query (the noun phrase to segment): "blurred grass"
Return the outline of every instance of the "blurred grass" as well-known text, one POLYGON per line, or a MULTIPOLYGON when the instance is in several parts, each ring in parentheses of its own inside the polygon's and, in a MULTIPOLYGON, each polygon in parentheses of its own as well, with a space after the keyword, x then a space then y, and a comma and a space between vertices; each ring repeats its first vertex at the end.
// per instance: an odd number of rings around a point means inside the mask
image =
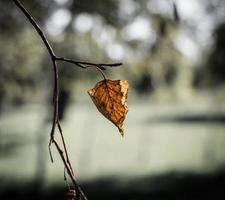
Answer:
MULTIPOLYGON (((66 114, 66 117, 62 124, 69 152, 75 171, 77 177, 81 180, 89 180, 100 177, 111 176, 130 178, 166 173, 172 171, 190 171, 204 173, 215 171, 223 166, 225 159, 224 150, 225 138, 224 133, 225 129, 225 125, 223 121, 209 121, 208 117, 215 118, 217 111, 207 105, 167 106, 154 106, 146 102, 138 103, 130 103, 128 116, 125 122, 125 138, 121 138, 116 127, 101 116, 93 105, 81 102, 70 106, 66 114), (176 119, 187 116, 185 117, 207 116, 201 121, 180 121, 176 119)), ((55 159, 54 164, 50 163, 47 145, 50 128, 50 121, 46 121, 48 111, 39 105, 30 105, 2 114, 0 121, 0 133, 1 137, 0 146, 0 177, 5 177, 6 180, 10 181, 18 179, 28 181, 37 178, 37 170, 43 169, 43 175, 47 185, 54 182, 58 183, 63 181, 63 167, 61 161, 53 147, 53 152, 55 159)), ((225 115, 225 108, 220 108, 220 115, 225 115)))

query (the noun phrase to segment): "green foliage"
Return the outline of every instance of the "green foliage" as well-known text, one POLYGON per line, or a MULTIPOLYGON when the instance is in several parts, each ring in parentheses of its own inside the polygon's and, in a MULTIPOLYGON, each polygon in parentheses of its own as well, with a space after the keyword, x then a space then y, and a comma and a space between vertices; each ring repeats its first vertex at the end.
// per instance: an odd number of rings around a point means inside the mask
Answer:
POLYGON ((200 67, 195 70, 195 74, 194 85, 198 87, 216 87, 225 83, 225 64, 224 60, 225 56, 225 41, 224 37, 225 31, 225 24, 219 24, 214 31, 213 36, 214 34, 214 43, 211 48, 207 56, 208 56, 206 60, 202 63, 200 67))
POLYGON ((84 12, 86 13, 100 15, 106 22, 107 23, 114 25, 118 25, 119 21, 118 14, 118 1, 114 0, 109 0, 105 1, 99 0, 84 0, 80 1, 72 1, 71 5, 69 8, 72 14, 77 15, 84 12))
POLYGON ((212 83, 216 84, 225 82, 225 64, 224 60, 225 56, 225 37, 224 39, 225 31, 225 24, 220 24, 216 29, 214 33, 215 37, 215 40, 213 48, 210 57, 209 55, 209 59, 207 67, 210 75, 210 79, 212 83))
MULTIPOLYGON (((173 5, 164 12, 158 11, 150 1, 140 0, 128 0, 124 1, 112 0, 103 1, 99 0, 70 1, 60 6, 55 0, 33 0, 35 1, 24 0, 23 3, 37 21, 40 26, 47 32, 46 25, 50 23, 49 19, 55 12, 62 9, 66 10, 71 17, 60 35, 56 36, 50 34, 48 38, 56 51, 56 54, 62 56, 79 60, 87 60, 109 62, 114 58, 109 55, 118 51, 110 46, 117 44, 121 46, 124 53, 120 60, 124 63, 124 67, 121 71, 119 75, 122 79, 124 75, 131 80, 131 86, 138 90, 138 85, 147 77, 149 85, 145 88, 151 88, 151 92, 165 90, 180 90, 184 91, 199 85, 207 87, 216 84, 224 84, 224 43, 223 39, 224 31, 224 25, 216 25, 217 21, 221 20, 222 13, 219 8, 223 8, 224 1, 207 2, 201 5, 211 16, 215 17, 215 31, 214 38, 215 42, 210 51, 205 49, 201 50, 203 61, 197 63, 186 57, 176 46, 176 41, 181 31, 193 32, 190 37, 193 37, 198 28, 190 26, 188 21, 182 20, 183 15, 180 11, 178 6, 176 11, 180 16, 180 20, 176 21, 176 16, 173 16, 173 5), (127 27, 133 23, 138 17, 146 20, 151 29, 149 37, 145 39, 129 39, 124 33, 127 27), (74 26, 74 22, 81 14, 88 14, 93 22, 92 27, 85 32, 80 32, 74 26), (195 68, 198 64, 202 67, 195 68), (129 12, 128 8, 132 8, 129 12)), ((41 45, 40 40, 27 22, 15 7, 12 1, 2 0, 0 4, 0 43, 2 48, 0 50, 0 84, 4 85, 0 90, 2 97, 0 101, 9 102, 24 102, 31 96, 35 98, 31 91, 35 89, 39 91, 35 94, 44 93, 45 89, 44 84, 51 84, 48 77, 52 77, 49 58, 46 55, 46 51, 41 45)), ((69 64, 62 63, 59 68, 62 79, 61 84, 62 90, 69 90, 74 87, 74 82, 79 81, 83 86, 86 79, 95 79, 97 75, 90 70, 83 73, 69 64)), ((113 70, 112 77, 117 73, 117 70, 113 70)), ((165 2, 158 1, 158 5, 165 2)), ((143 92, 147 94, 148 90, 143 92)))

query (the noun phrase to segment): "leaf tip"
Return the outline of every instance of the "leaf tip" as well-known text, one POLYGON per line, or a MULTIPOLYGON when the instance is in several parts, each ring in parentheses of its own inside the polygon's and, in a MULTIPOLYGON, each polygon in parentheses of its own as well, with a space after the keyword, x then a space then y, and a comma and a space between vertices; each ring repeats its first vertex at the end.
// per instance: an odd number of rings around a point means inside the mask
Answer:
POLYGON ((118 127, 120 133, 123 139, 124 135, 124 129, 122 127, 118 127))

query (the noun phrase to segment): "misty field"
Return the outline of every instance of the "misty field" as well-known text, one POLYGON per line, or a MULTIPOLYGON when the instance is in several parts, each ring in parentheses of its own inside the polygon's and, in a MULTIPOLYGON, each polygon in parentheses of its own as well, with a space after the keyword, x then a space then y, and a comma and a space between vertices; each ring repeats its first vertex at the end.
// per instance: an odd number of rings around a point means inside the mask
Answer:
MULTIPOLYGON (((125 138, 121 137, 116 127, 98 113, 92 104, 79 102, 70 106, 62 123, 68 149, 74 169, 76 177, 81 181, 110 176, 114 176, 120 178, 132 178, 165 173, 170 172, 185 172, 189 171, 193 172, 204 173, 215 171, 223 166, 225 162, 224 145, 225 147, 225 128, 224 119, 225 107, 221 107, 206 105, 178 105, 174 106, 158 105, 151 105, 146 101, 130 103, 128 116, 125 122, 125 138)), ((30 105, 14 109, 5 111, 0 118, 0 178, 6 182, 16 181, 31 181, 35 179, 40 179, 47 184, 50 182, 62 182, 63 178, 63 169, 61 161, 53 147, 54 164, 51 163, 48 151, 48 146, 50 127, 50 117, 47 116, 49 112, 44 106, 30 105)))

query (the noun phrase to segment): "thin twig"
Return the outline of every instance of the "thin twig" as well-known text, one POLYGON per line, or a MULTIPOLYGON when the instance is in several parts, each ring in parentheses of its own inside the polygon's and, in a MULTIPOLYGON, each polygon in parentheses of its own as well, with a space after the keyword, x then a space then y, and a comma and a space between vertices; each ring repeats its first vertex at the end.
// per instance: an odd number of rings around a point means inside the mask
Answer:
POLYGON ((67 62, 73 64, 77 65, 77 66, 85 69, 86 68, 90 66, 92 66, 96 67, 96 66, 102 70, 105 70, 107 66, 108 67, 117 67, 122 65, 122 63, 111 63, 107 64, 105 63, 101 63, 97 64, 97 63, 88 62, 78 61, 62 57, 55 57, 56 60, 61 61, 67 62))
POLYGON ((39 26, 35 21, 33 18, 20 2, 17 0, 13 0, 14 2, 21 10, 30 22, 32 25, 36 30, 41 38, 45 44, 45 47, 46 45, 48 52, 49 50, 49 54, 54 56, 55 55, 53 50, 50 45, 43 32, 39 26))
POLYGON ((51 142, 54 143, 57 150, 60 155, 61 158, 64 164, 65 170, 66 168, 67 173, 70 177, 73 183, 75 191, 79 191, 77 193, 77 199, 80 200, 80 197, 81 195, 84 200, 87 200, 87 198, 83 192, 80 187, 77 183, 75 179, 75 178, 71 172, 70 167, 66 161, 66 159, 63 154, 63 150, 60 147, 55 139, 51 142))
POLYGON ((67 149, 65 142, 65 141, 62 130, 59 120, 57 122, 58 127, 61 137, 63 145, 64 150, 66 155, 66 160, 68 164, 73 175, 74 175, 74 174, 71 163, 70 162, 67 149))
POLYGON ((41 29, 30 14, 29 13, 18 0, 13 0, 16 5, 17 5, 27 18, 36 30, 46 47, 51 58, 52 62, 53 69, 54 75, 54 81, 53 102, 53 110, 54 108, 53 114, 52 127, 50 135, 49 150, 51 159, 53 162, 53 158, 52 156, 50 147, 52 143, 54 144, 58 151, 64 164, 64 166, 67 172, 71 179, 75 189, 76 190, 77 198, 80 199, 80 196, 87 200, 86 196, 84 194, 74 178, 72 168, 70 164, 69 159, 66 148, 65 147, 65 143, 63 139, 63 142, 64 148, 66 152, 66 160, 65 158, 62 151, 54 137, 56 125, 58 124, 58 127, 61 134, 62 134, 61 128, 58 122, 58 114, 59 94, 59 83, 58 70, 56 61, 57 61, 55 54, 48 41, 46 37, 41 29))
MULTIPOLYGON (((17 0, 13 0, 14 2, 21 10, 30 22, 35 29, 45 45, 51 58, 53 67, 54 75, 54 91, 53 98, 54 110, 52 127, 51 134, 51 140, 53 140, 54 136, 55 129, 57 120, 58 112, 58 96, 59 96, 58 72, 55 56, 55 54, 47 39, 45 35, 39 26, 35 21, 33 18, 20 2, 17 0)), ((50 143, 51 145, 51 142, 50 143)))
MULTIPOLYGON (((104 78, 105 80, 105 77, 102 71, 106 69, 106 67, 116 67, 122 65, 122 63, 105 64, 103 63, 98 64, 89 62, 78 61, 61 57, 56 56, 51 46, 42 30, 39 26, 34 19, 24 7, 18 0, 13 0, 16 5, 23 13, 35 29, 42 40, 48 52, 52 62, 53 71, 54 79, 53 102, 53 113, 52 126, 50 135, 49 150, 50 157, 52 162, 53 162, 53 157, 51 151, 51 144, 54 144, 61 158, 64 165, 64 167, 72 182, 75 190, 76 196, 77 194, 76 199, 78 200, 82 199, 87 200, 87 198, 76 181, 74 175, 72 167, 69 158, 64 138, 62 129, 60 125, 58 114, 59 96, 59 77, 58 72, 57 61, 63 61, 69 63, 75 64, 77 66, 81 68, 85 68, 94 67, 100 71, 104 78), (63 145, 63 150, 62 150, 54 137, 56 128, 58 128, 59 132, 60 132, 61 138, 63 145), (65 151, 65 155, 64 157, 64 153, 65 151)), ((64 177, 66 177, 65 174, 64 177)))

